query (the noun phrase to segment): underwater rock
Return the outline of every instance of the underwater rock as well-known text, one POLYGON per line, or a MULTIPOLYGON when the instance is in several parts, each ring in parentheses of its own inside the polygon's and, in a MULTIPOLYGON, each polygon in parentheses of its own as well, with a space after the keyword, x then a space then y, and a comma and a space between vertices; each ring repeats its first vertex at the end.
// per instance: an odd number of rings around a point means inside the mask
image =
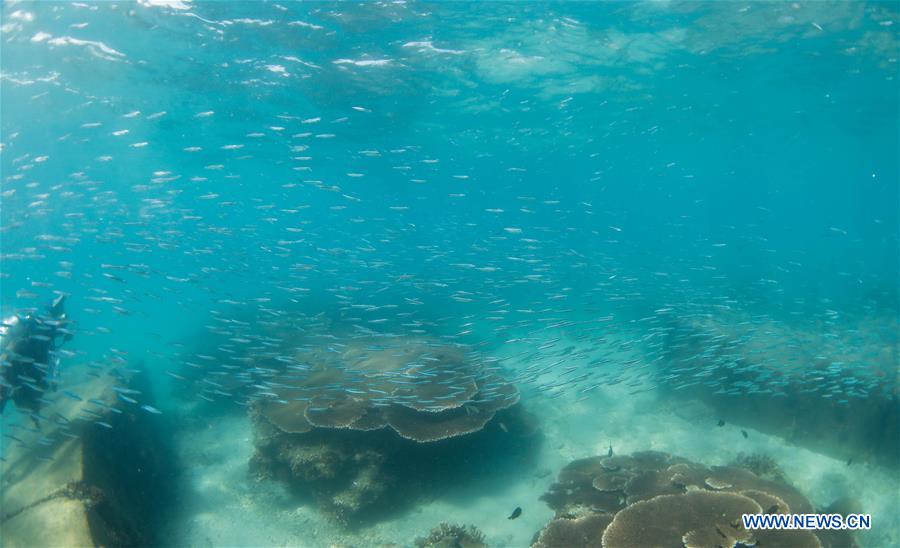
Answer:
MULTIPOLYGON (((855 548, 859 546, 856 540, 856 532, 849 530, 820 530, 815 533, 826 548, 855 548)), ((865 511, 861 504, 856 499, 844 497, 834 501, 823 510, 820 511, 829 514, 839 514, 843 515, 864 513, 865 511)))
POLYGON ((725 421, 777 436, 794 444, 850 462, 864 460, 893 468, 900 460, 900 445, 896 442, 900 427, 900 396, 895 383, 899 347, 896 342, 896 318, 892 316, 845 319, 849 324, 831 336, 823 337, 819 329, 771 321, 756 325, 743 315, 716 317, 672 319, 665 348, 666 363, 679 364, 677 374, 666 366, 656 370, 661 385, 676 389, 672 397, 692 397, 709 405, 725 421), (690 380, 701 374, 705 378, 716 379, 720 386, 713 390, 705 383, 694 383, 690 380), (765 378, 764 389, 746 389, 758 385, 765 378), (677 379, 662 379, 675 374, 677 379))
POLYGON ((420 538, 416 539, 415 546, 422 548, 487 548, 484 535, 482 532, 472 525, 466 526, 442 523, 440 525, 432 529, 428 537, 420 538))
POLYGON ((144 402, 150 403, 150 386, 144 372, 135 372, 126 379, 105 376, 82 383, 76 387, 82 398, 79 402, 62 396, 45 408, 43 414, 55 419, 42 421, 40 434, 49 444, 20 444, 9 447, 2 468, 2 497, 0 501, 0 543, 4 546, 80 546, 92 545, 115 546, 153 545, 155 541, 155 524, 170 501, 171 456, 164 441, 160 417, 133 408, 114 413, 117 398, 112 386, 140 391, 144 402))
POLYGON ((342 523, 350 524, 371 519, 386 507, 411 499, 440 476, 443 481, 466 477, 475 455, 484 454, 486 458, 520 450, 533 439, 535 430, 518 405, 518 394, 514 387, 464 354, 460 348, 413 337, 388 349, 380 346, 376 337, 349 338, 339 351, 305 357, 310 365, 307 371, 287 371, 272 380, 272 396, 254 401, 250 407, 256 451, 251 460, 251 471, 259 477, 283 480, 300 492, 312 494, 321 508, 342 523))
POLYGON ((602 456, 576 460, 562 468, 557 480, 541 498, 556 512, 555 518, 535 536, 534 546, 598 546, 602 535, 604 546, 662 546, 666 545, 705 546, 732 545, 737 542, 770 546, 821 546, 820 540, 815 534, 767 535, 768 531, 743 531, 730 520, 720 523, 720 517, 739 509, 747 510, 736 515, 739 523, 741 513, 812 513, 813 506, 804 495, 786 482, 759 477, 748 469, 737 466, 707 466, 661 452, 645 451, 628 455, 602 456), (653 525, 642 528, 642 520, 653 525))

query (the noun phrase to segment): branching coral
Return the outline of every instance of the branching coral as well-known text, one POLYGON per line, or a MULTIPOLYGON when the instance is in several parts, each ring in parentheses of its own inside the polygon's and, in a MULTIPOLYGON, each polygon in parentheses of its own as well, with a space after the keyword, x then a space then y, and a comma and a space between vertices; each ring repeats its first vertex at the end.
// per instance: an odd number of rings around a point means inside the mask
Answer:
POLYGON ((428 537, 416 539, 415 545, 420 548, 488 548, 485 539, 484 534, 475 527, 470 525, 469 526, 441 523, 440 525, 432 529, 428 537))

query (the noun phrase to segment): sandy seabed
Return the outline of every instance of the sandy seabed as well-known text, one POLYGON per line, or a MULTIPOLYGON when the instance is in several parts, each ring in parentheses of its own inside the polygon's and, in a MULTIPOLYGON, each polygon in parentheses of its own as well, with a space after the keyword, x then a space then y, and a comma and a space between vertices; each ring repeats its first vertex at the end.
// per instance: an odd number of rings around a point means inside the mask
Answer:
POLYGON ((248 475, 248 462, 253 452, 251 423, 247 417, 235 414, 194 421, 180 433, 176 446, 180 460, 187 465, 180 483, 183 490, 160 540, 168 546, 410 546, 442 521, 478 526, 491 546, 527 547, 535 534, 553 517, 553 512, 540 498, 565 464, 577 458, 606 454, 610 445, 619 455, 644 450, 664 451, 709 465, 726 464, 741 454, 762 453, 774 458, 794 485, 807 495, 819 509, 841 496, 852 496, 861 502, 864 511, 872 514, 872 529, 856 536, 861 546, 900 546, 900 486, 894 471, 863 463, 851 464, 795 446, 779 438, 731 424, 718 427, 716 412, 701 402, 657 398, 653 391, 633 395, 620 385, 593 390, 588 398, 576 398, 577 393, 554 397, 538 396, 522 399, 527 409, 540 417, 544 438, 535 463, 523 470, 498 470, 497 481, 490 484, 460 481, 459 486, 372 526, 349 531, 320 514, 313 504, 288 493, 279 482, 255 480, 248 475), (513 521, 506 518, 515 507, 522 507, 522 515, 513 521))

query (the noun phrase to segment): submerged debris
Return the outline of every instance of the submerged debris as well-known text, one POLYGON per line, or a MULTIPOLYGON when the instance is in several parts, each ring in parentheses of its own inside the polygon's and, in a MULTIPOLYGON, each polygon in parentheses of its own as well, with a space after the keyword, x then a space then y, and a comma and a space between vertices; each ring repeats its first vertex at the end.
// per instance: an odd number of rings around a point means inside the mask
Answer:
POLYGON ((135 408, 116 409, 116 388, 143 391, 149 401, 151 381, 144 369, 117 379, 107 376, 81 384, 82 401, 62 397, 47 408, 54 418, 43 422, 41 433, 49 442, 35 447, 20 444, 4 447, 6 458, 0 467, 2 486, 0 491, 0 544, 7 546, 150 546, 160 544, 159 525, 173 505, 176 488, 176 464, 170 443, 170 424, 135 408), (100 420, 81 418, 89 406, 95 407, 100 420))

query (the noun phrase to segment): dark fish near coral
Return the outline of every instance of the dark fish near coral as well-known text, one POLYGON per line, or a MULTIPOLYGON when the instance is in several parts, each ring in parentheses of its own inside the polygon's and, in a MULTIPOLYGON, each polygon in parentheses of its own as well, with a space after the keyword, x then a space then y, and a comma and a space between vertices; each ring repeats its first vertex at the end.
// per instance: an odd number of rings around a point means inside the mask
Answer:
POLYGON ((613 449, 611 444, 610 443, 607 455, 608 457, 612 457, 613 455, 613 449))
POLYGON ((512 513, 508 518, 510 520, 518 518, 521 515, 522 511, 521 507, 516 507, 512 513))
POLYGON ((717 424, 720 428, 721 427, 725 425, 725 421, 721 419, 720 419, 717 424))
POLYGON ((741 433, 744 438, 748 438, 748 432, 747 434, 746 430, 741 430, 741 433))

